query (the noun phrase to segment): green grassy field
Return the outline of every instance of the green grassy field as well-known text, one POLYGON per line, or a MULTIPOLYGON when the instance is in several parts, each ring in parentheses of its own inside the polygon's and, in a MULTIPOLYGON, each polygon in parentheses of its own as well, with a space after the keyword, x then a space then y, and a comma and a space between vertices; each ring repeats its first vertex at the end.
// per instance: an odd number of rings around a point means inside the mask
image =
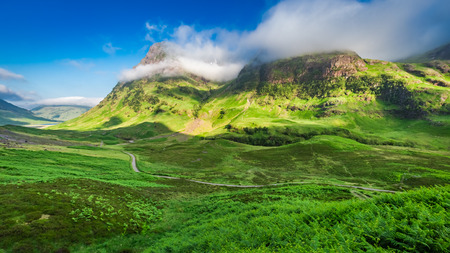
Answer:
POLYGON ((36 129, 13 126, 0 126, 0 252, 310 252, 447 252, 449 247, 450 167, 450 74, 440 69, 444 63, 395 63, 362 59, 350 51, 296 57, 256 66, 246 66, 237 79, 226 83, 212 83, 191 75, 169 78, 159 76, 118 84, 101 103, 80 117, 46 129, 36 129), (130 156, 123 152, 130 152, 136 156, 140 173, 133 172, 130 156), (343 59, 347 61, 345 66, 328 67, 343 59), (235 185, 231 188, 206 183, 235 185))
POLYGON ((1 248, 7 252, 53 252, 58 249, 73 252, 198 252, 218 251, 259 252, 280 251, 341 251, 358 250, 379 252, 396 250, 445 252, 448 247, 449 167, 450 154, 439 146, 442 141, 427 142, 427 146, 437 142, 433 148, 384 145, 370 145, 336 135, 315 135, 306 140, 283 146, 255 146, 219 138, 189 137, 180 134, 152 140, 139 126, 131 129, 82 132, 62 130, 42 130, 8 126, 1 129, 3 134, 14 138, 0 147, 0 177, 1 248), (246 185, 284 183, 279 186, 243 189, 200 184, 181 179, 173 180, 153 177, 149 174, 167 175, 210 182, 246 185), (137 156, 139 169, 145 173, 133 173, 129 156, 121 151, 131 152, 137 156), (338 185, 358 186, 399 191, 393 194, 343 187, 338 185), (129 144, 122 133, 142 133, 142 139, 129 144))
POLYGON ((442 151, 426 151, 416 148, 385 146, 371 146, 340 137, 324 135, 314 137, 308 141, 277 147, 262 147, 239 144, 224 140, 207 140, 193 139, 183 143, 164 141, 130 145, 126 149, 138 155, 141 170, 154 174, 182 176, 210 182, 240 184, 244 185, 253 184, 266 184, 296 182, 309 182, 335 184, 352 184, 384 188, 397 190, 437 184, 449 184, 450 157, 448 152, 442 151))

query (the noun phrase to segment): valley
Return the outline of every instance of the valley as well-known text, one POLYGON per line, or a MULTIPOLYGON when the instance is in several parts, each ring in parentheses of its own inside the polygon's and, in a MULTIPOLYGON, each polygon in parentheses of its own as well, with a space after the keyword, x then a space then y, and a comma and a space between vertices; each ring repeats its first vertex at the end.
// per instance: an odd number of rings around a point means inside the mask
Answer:
POLYGON ((333 250, 368 249, 380 251, 394 248, 404 250, 412 248, 445 252, 445 220, 449 218, 445 209, 449 198, 448 179, 449 151, 378 145, 366 145, 340 137, 325 135, 295 144, 278 147, 262 147, 222 140, 207 140, 195 137, 179 143, 180 135, 160 138, 137 140, 133 143, 101 134, 96 137, 91 131, 80 137, 75 132, 9 127, 8 131, 16 132, 15 140, 29 140, 1 149, 1 181, 2 247, 14 251, 29 251, 52 252, 57 249, 68 249, 75 252, 118 252, 127 250, 152 252, 173 251, 253 250, 259 248, 297 251, 326 249, 333 250), (131 157, 124 152, 136 154, 140 174, 133 170, 131 157), (385 226, 392 227, 392 234, 383 234, 385 226), (336 231, 346 240, 337 242, 336 231), (415 225, 414 231, 408 228, 411 222, 415 225), (381 239, 372 242, 372 236, 381 239), (118 143, 100 145, 102 138, 104 143, 118 143), (299 162, 309 166, 296 166, 299 162), (222 240, 223 236, 229 238, 228 242, 222 240), (204 184, 197 181, 209 182, 214 184, 204 184), (379 222, 387 224, 380 228, 379 222), (401 247, 394 242, 402 242, 401 247))
MULTIPOLYGON (((214 82, 187 72, 174 76, 164 76, 165 70, 150 76, 126 82, 119 82, 102 102, 79 117, 42 129, 8 125, 0 127, 0 219, 0 248, 6 252, 273 252, 343 252, 358 251, 381 252, 446 252, 450 244, 448 233, 450 187, 450 76, 448 59, 414 63, 389 62, 362 58, 353 52, 338 51, 305 55, 263 63, 251 62, 242 69, 237 78, 227 82, 214 82)), ((155 44, 141 63, 157 64, 166 57, 159 44, 155 44)))
POLYGON ((448 253, 450 249, 450 0, 337 0, 119 1, 42 1, 22 0, 1 2, 0 77, 0 253, 207 253, 211 252, 374 253, 448 253))

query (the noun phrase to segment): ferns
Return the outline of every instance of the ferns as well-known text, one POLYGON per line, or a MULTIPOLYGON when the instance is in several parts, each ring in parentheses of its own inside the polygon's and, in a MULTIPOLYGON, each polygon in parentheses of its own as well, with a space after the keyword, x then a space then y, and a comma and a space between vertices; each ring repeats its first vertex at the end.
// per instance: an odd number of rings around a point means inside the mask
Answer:
POLYGON ((162 249, 175 252, 200 251, 262 251, 333 252, 366 251, 371 252, 394 251, 423 252, 444 252, 450 247, 448 204, 450 197, 449 186, 430 189, 424 189, 396 195, 385 194, 367 201, 322 202, 292 197, 280 200, 246 204, 239 202, 213 198, 204 201, 200 206, 208 206, 209 211, 196 214, 185 227, 178 231, 166 234, 164 238, 156 243, 152 250, 162 249))

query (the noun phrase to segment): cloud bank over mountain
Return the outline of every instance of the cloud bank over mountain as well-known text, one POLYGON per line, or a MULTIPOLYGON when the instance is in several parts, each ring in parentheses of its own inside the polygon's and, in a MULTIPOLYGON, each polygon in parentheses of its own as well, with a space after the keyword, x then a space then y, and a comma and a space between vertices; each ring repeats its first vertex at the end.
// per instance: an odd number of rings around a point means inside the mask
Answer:
POLYGON ((39 100, 34 102, 35 105, 79 105, 92 107, 98 104, 102 99, 103 98, 91 98, 76 96, 72 96, 74 97, 69 97, 51 98, 39 100))
POLYGON ((427 49, 435 47, 450 40, 450 18, 448 14, 450 10, 450 2, 442 0, 432 0, 428 1, 416 0, 375 0, 363 3, 352 0, 289 0, 279 3, 268 12, 266 17, 255 30, 242 36, 241 44, 244 49, 250 49, 254 48, 266 52, 269 59, 274 59, 288 57, 309 52, 346 49, 355 51, 363 57, 387 60, 396 60, 427 49))
MULTIPOLYGON (((32 109, 38 106, 46 105, 50 106, 65 105, 75 105, 93 107, 99 103, 103 98, 74 96, 69 97, 62 97, 42 99, 35 98, 31 99, 14 100, 10 99, 4 99, 9 102, 13 102, 14 105, 24 108, 28 109, 32 109)), ((1 86, 0 88, 0 96, 1 94, 1 86)))
POLYGON ((182 72, 179 68, 179 62, 172 60, 165 60, 160 62, 152 64, 144 65, 139 65, 132 69, 123 70, 119 76, 120 81, 126 82, 143 78, 152 76, 156 74, 159 74, 166 77, 182 74, 182 72))
MULTIPOLYGON (((445 0, 376 0, 361 2, 354 0, 286 0, 279 3, 269 10, 255 29, 251 31, 231 31, 220 28, 196 30, 195 26, 182 25, 172 29, 146 23, 148 33, 146 37, 165 37, 160 33, 165 33, 170 54, 175 56, 179 65, 187 71, 215 81, 226 81, 235 78, 243 66, 251 59, 257 56, 262 60, 269 61, 314 52, 338 50, 353 50, 365 58, 392 60, 400 59, 435 47, 450 41, 450 2, 445 0)), ((160 66, 139 68, 122 72, 120 80, 127 81, 144 77, 146 68, 150 73, 160 66)))

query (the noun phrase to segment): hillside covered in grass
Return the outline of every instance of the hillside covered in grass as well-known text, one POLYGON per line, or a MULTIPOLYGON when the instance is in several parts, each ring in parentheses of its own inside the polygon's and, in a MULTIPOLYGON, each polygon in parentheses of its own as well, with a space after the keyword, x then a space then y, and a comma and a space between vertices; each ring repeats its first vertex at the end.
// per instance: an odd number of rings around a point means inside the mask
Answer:
MULTIPOLYGON (((339 172, 333 163, 312 166, 306 169, 282 168, 281 163, 296 154, 327 147, 327 153, 355 154, 380 163, 387 158, 358 153, 372 148, 361 144, 331 138, 314 139, 298 147, 288 145, 282 152, 268 149, 255 150, 250 146, 223 141, 216 143, 206 141, 182 143, 190 148, 185 149, 178 145, 164 145, 165 140, 155 140, 146 149, 162 156, 169 156, 180 165, 159 162, 154 155, 148 161, 143 154, 139 155, 138 166, 143 172, 138 174, 131 169, 129 157, 121 151, 135 152, 143 146, 109 145, 101 147, 92 146, 93 142, 76 140, 68 134, 44 130, 9 127, 16 132, 15 139, 28 138, 29 142, 7 147, 2 144, 0 151, 1 186, 0 191, 1 235, 0 248, 8 252, 130 252, 139 252, 286 251, 290 252, 309 251, 325 252, 332 251, 365 251, 388 252, 396 251, 445 252, 448 247, 449 197, 448 182, 425 181, 421 175, 449 180, 449 169, 420 171, 420 167, 429 165, 423 153, 414 153, 421 158, 409 162, 408 168, 417 164, 416 169, 390 172, 397 162, 391 160, 393 166, 384 170, 356 170, 357 162, 347 171, 339 172), (272 162, 273 169, 259 172, 282 181, 289 176, 296 176, 295 182, 258 188, 238 188, 207 185, 181 179, 157 178, 151 174, 175 174, 185 178, 198 179, 207 174, 206 180, 218 182, 235 182, 227 174, 236 178, 249 178, 240 182, 265 184, 270 181, 251 181, 252 174, 242 164, 230 171, 233 163, 212 165, 219 154, 242 151, 240 159, 263 159, 263 163, 272 162), (354 185, 365 185, 360 181, 352 181, 350 175, 344 173, 353 173, 352 179, 366 180, 373 188, 395 189, 398 193, 384 193, 373 190, 344 187, 354 185), (192 154, 203 153, 202 166, 196 167, 190 157, 189 150, 192 154), (295 171, 311 173, 309 178, 289 174, 295 171), (184 150, 176 161, 170 156, 177 150, 184 150), (207 167, 207 154, 212 166, 207 167), (403 191, 412 187, 417 189, 403 191)), ((448 164, 448 154, 439 159, 448 164)), ((323 155, 311 154, 323 158, 317 161, 325 161, 323 155)), ((390 158, 394 155, 382 153, 390 158)), ((431 158, 437 164, 440 160, 431 158)), ((445 164, 435 165, 445 168, 445 164)))
MULTIPOLYGON (((54 127, 53 129, 92 130, 121 128, 145 123, 163 126, 153 131, 155 135, 177 133, 202 136, 206 138, 223 138, 243 143, 268 146, 277 146, 296 142, 322 134, 343 136, 366 144, 383 144, 401 146, 429 145, 430 138, 417 138, 403 131, 405 127, 419 136, 444 135, 449 132, 450 94, 450 79, 449 66, 446 62, 422 63, 399 63, 362 59, 354 52, 332 52, 306 55, 262 64, 256 60, 245 67, 236 79, 225 83, 214 83, 187 73, 178 77, 164 77, 160 74, 134 81, 119 83, 100 104, 82 116, 54 127)), ((150 49, 149 54, 152 61, 161 60, 161 52, 150 49)), ((432 138, 439 148, 448 148, 448 142, 432 138)))
MULTIPOLYGON (((360 58, 355 52, 337 51, 333 52, 311 54, 264 63, 256 59, 243 68, 237 78, 225 83, 211 82, 188 73, 175 77, 165 77, 160 73, 143 79, 119 83, 101 103, 82 116, 53 127, 54 131, 82 131, 85 135, 96 136, 98 142, 132 142, 126 148, 138 156, 143 170, 154 174, 180 176, 217 183, 246 184, 268 184, 294 182, 319 182, 373 186, 395 190, 447 184, 450 141, 450 87, 450 72, 424 63, 397 63, 360 58)), ((157 63, 166 57, 161 47, 156 43, 142 61, 152 64, 157 63)))
MULTIPOLYGON (((445 61, 396 63, 362 58, 352 52, 327 52, 265 62, 256 59, 243 68, 236 79, 223 83, 213 82, 189 73, 168 77, 163 72, 137 80, 119 83, 101 103, 79 117, 46 129, 36 129, 14 126, 0 127, 0 219, 0 251, 13 252, 309 252, 447 252, 449 247, 450 119, 450 65, 445 61), (130 154, 137 158, 135 169, 130 154)), ((161 47, 155 44, 140 64, 155 64, 167 57, 161 47)))
MULTIPOLYGON (((0 248, 10 252, 124 252, 162 252, 263 251, 282 251, 286 252, 313 251, 321 252, 336 251, 365 251, 388 252, 396 251, 445 252, 449 245, 448 226, 449 186, 425 188, 395 193, 381 193, 374 191, 349 188, 331 184, 310 182, 258 188, 231 188, 200 184, 191 181, 157 178, 147 173, 136 173, 131 170, 128 157, 121 151, 123 146, 93 147, 63 141, 57 144, 35 143, 13 148, 0 148, 1 166, 0 210, 2 220, 0 248)), ((369 176, 374 179, 384 180, 384 173, 369 176)), ((145 169, 147 162, 139 162, 140 168, 145 169)), ((316 179, 329 177, 316 174, 316 179)), ((216 178, 220 181, 221 175, 216 173, 216 178)), ((449 172, 440 172, 447 177, 449 172)), ((186 172, 194 169, 187 167, 186 172)))
POLYGON ((34 108, 30 111, 35 115, 39 117, 44 118, 55 121, 63 122, 77 117, 84 113, 90 109, 91 108, 86 106, 68 105, 56 105, 52 106, 39 106, 35 108, 34 108))
POLYGON ((0 100, 0 126, 11 124, 9 125, 37 125, 54 124, 57 123, 51 120, 34 115, 31 111, 18 107, 1 99, 0 100))

